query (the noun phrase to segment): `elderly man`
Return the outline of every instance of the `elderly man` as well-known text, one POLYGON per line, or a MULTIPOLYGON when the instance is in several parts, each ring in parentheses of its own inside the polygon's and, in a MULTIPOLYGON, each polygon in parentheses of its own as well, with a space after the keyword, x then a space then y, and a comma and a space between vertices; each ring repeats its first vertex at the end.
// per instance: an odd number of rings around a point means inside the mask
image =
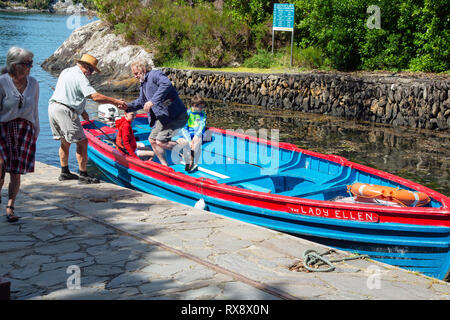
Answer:
POLYGON ((145 60, 137 60, 131 63, 131 70, 133 74, 140 82, 140 93, 139 98, 132 102, 128 103, 127 112, 143 109, 148 113, 149 123, 152 128, 149 138, 150 143, 161 164, 168 165, 165 155, 164 150, 170 150, 178 144, 174 141, 171 141, 172 137, 186 124, 188 118, 187 113, 187 109, 179 97, 177 92, 168 78, 159 70, 153 70, 145 60))
POLYGON ((49 101, 49 107, 48 111, 51 129, 55 140, 60 140, 60 146, 59 153, 61 168, 60 181, 67 180, 77 180, 82 184, 98 183, 99 180, 87 174, 87 154, 88 142, 83 130, 79 117, 80 114, 84 120, 89 121, 89 116, 85 109, 86 100, 89 98, 99 103, 108 103, 113 104, 121 108, 126 108, 126 103, 122 100, 117 99, 100 94, 92 87, 87 77, 91 75, 95 72, 100 72, 97 66, 98 60, 90 54, 84 54, 81 59, 77 60, 77 64, 62 71, 58 79, 55 90, 49 101), (71 173, 68 166, 69 151, 71 143, 77 143, 76 156, 79 167, 80 176, 71 173))

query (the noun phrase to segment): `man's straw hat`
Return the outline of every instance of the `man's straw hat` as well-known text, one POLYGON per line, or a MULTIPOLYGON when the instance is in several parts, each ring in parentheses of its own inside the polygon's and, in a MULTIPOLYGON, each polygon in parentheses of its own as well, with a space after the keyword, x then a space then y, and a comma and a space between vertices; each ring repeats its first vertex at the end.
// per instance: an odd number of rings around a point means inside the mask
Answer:
POLYGON ((75 60, 78 62, 85 63, 89 65, 94 68, 94 70, 100 73, 100 71, 97 67, 98 60, 96 58, 89 54, 83 54, 82 58, 78 60, 75 60))

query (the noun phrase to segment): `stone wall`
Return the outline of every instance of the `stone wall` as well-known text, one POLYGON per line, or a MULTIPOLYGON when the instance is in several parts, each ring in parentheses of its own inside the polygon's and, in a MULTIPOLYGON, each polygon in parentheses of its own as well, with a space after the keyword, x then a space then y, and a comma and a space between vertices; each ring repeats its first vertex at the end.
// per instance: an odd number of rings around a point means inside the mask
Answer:
POLYGON ((271 110, 292 110, 324 114, 342 117, 388 124, 395 127, 402 126, 440 130, 450 130, 450 78, 446 76, 409 75, 371 74, 320 73, 280 74, 274 75, 181 70, 165 68, 163 70, 173 82, 181 95, 191 96, 199 94, 206 98, 216 99, 244 104, 259 105, 271 110))

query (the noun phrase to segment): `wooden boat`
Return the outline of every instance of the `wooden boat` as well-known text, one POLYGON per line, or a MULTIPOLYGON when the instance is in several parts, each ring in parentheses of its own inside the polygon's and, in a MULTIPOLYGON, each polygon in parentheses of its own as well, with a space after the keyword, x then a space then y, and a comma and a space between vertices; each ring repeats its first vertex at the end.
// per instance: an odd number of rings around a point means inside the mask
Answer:
MULTIPOLYGON (((250 223, 280 231, 297 235, 341 249, 367 255, 376 260, 449 281, 450 275, 450 198, 423 186, 397 176, 358 164, 336 155, 326 155, 301 149, 291 144, 276 142, 236 132, 209 127, 210 142, 203 142, 198 170, 188 174, 176 150, 167 153, 166 158, 170 161, 169 166, 163 166, 156 160, 148 162, 128 156, 116 148, 110 141, 115 138, 116 129, 96 120, 82 123, 89 142, 89 158, 110 179, 117 184, 146 192, 168 199, 193 206, 202 198, 207 210, 250 223), (357 194, 363 185, 369 189, 361 194, 357 194), (417 196, 422 200, 415 202, 409 198, 417 196), (407 201, 394 197, 408 197, 407 201)), ((147 140, 150 130, 146 115, 139 115, 133 123, 136 138, 140 141, 149 144, 147 140)))

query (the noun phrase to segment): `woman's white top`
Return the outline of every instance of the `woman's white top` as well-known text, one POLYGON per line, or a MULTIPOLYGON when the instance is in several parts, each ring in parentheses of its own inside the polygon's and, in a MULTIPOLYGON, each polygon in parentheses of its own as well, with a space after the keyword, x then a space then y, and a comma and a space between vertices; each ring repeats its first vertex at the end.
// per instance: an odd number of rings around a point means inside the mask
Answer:
POLYGON ((38 106, 39 100, 39 85, 35 78, 27 75, 27 86, 22 95, 16 88, 10 75, 7 73, 0 76, 0 122, 7 122, 19 118, 25 119, 31 122, 34 126, 36 137, 38 136, 40 131, 38 106), (21 109, 18 108, 22 97, 23 103, 21 109))

